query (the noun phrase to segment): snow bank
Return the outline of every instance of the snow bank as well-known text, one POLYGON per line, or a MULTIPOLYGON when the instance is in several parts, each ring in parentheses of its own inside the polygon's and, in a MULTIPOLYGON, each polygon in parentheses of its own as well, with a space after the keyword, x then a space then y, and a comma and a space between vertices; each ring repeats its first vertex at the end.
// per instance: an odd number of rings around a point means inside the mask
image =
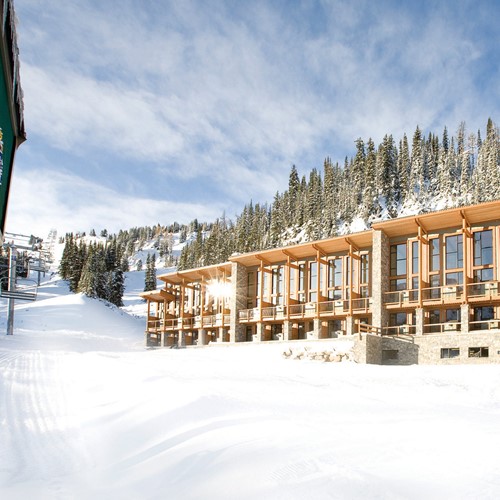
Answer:
MULTIPOLYGON (((0 335, 0 498, 10 499, 163 499, 274 500, 315 499, 497 499, 500 486, 500 468, 497 458, 500 441, 500 366, 436 366, 385 367, 344 363, 296 362, 282 357, 283 344, 223 346, 177 350, 147 350, 142 347, 143 321, 80 295, 66 295, 64 285, 54 281, 42 288, 39 302, 17 307, 15 335, 0 335)), ((6 324, 2 310, 1 328, 6 324)))

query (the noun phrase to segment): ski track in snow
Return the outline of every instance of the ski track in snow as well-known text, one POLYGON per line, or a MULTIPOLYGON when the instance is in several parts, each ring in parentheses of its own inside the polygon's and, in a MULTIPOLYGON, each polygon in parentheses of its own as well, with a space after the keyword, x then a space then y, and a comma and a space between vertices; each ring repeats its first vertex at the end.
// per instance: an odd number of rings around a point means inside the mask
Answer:
POLYGON ((30 351, 19 353, 1 353, 0 364, 3 375, 1 385, 2 408, 6 411, 1 425, 2 443, 9 443, 2 454, 2 482, 14 488, 21 495, 23 483, 40 483, 39 498, 67 499, 73 496, 60 478, 75 472, 79 465, 80 449, 74 439, 75 433, 71 431, 72 419, 67 404, 68 387, 65 381, 65 370, 61 367, 66 363, 64 353, 58 352, 45 353, 37 351, 30 351), (22 448, 16 450, 17 443, 22 443, 22 448))
MULTIPOLYGON (((280 356, 285 347, 278 345, 212 346, 202 349, 146 350, 142 347, 143 323, 99 302, 62 293, 63 287, 51 282, 37 304, 16 307, 16 328, 13 336, 0 335, 0 499, 5 500, 169 499, 178 500, 309 500, 353 499, 442 500, 496 499, 500 490, 500 468, 497 457, 500 446, 500 366, 386 367, 285 360, 280 356)), ((0 329, 5 329, 4 315, 0 310, 0 329)))

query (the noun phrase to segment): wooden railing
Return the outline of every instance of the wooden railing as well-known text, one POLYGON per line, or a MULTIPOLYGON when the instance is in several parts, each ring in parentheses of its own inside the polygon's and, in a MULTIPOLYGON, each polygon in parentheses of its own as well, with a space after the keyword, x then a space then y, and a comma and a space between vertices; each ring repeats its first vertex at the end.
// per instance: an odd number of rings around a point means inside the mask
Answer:
MULTIPOLYGON (((349 312, 350 300, 339 299, 330 301, 295 304, 287 306, 283 305, 263 307, 261 311, 258 307, 250 309, 240 310, 238 319, 242 322, 262 321, 280 319, 284 319, 288 317, 295 319, 300 318, 309 318, 317 316, 339 316, 344 315, 349 312)), ((355 312, 369 311, 371 306, 370 298, 358 298, 352 300, 352 311, 355 312)))
POLYGON ((474 299, 491 299, 500 298, 500 285, 498 281, 490 281, 492 282, 473 283, 467 285, 467 293, 469 298, 474 299))
POLYGON ((183 329, 193 329, 228 326, 230 323, 230 314, 217 314, 215 315, 191 317, 172 319, 160 319, 154 316, 149 316, 147 323, 147 329, 149 333, 172 331, 183 329))
POLYGON ((489 330, 493 330, 500 329, 500 320, 496 319, 495 319, 490 320, 474 321, 469 322, 469 330, 472 331, 489 330))
MULTIPOLYGON (((464 285, 447 285, 438 287, 424 288, 421 290, 423 302, 440 303, 461 301, 463 299, 464 291, 464 285)), ((388 292, 384 293, 384 304, 387 306, 392 306, 403 307, 417 304, 419 301, 419 289, 410 289, 408 290, 404 290, 388 292)))
MULTIPOLYGON (((466 285, 459 284, 455 285, 447 285, 422 289, 422 302, 429 304, 453 302, 460 302, 464 300, 465 296, 465 287, 467 290, 467 297, 475 301, 483 299, 487 300, 500 299, 500 284, 497 280, 492 282, 473 283, 466 285)), ((384 305, 391 307, 399 307, 412 306, 419 302, 419 289, 411 289, 409 290, 404 290, 388 292, 384 293, 384 305)))
POLYGON ((457 333, 462 330, 462 326, 461 322, 457 321, 450 321, 448 322, 441 323, 425 324, 423 327, 423 334, 438 334, 457 333))
POLYGON ((396 325, 398 326, 394 326, 384 327, 382 330, 383 335, 395 335, 393 336, 402 335, 406 335, 415 334, 416 332, 416 326, 414 325, 396 325))

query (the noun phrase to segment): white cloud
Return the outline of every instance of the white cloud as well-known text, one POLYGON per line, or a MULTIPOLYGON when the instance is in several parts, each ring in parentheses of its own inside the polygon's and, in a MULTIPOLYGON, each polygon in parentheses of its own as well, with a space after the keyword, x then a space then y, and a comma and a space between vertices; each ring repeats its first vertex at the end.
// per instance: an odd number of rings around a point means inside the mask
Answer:
MULTIPOLYGON (((483 127, 488 116, 498 115, 499 90, 482 88, 483 79, 474 74, 479 60, 485 66, 485 41, 478 38, 486 19, 483 14, 467 18, 462 2, 450 10, 440 7, 421 8, 389 1, 383 8, 372 2, 300 2, 289 10, 272 3, 145 2, 139 10, 134 2, 50 2, 42 5, 33 0, 19 3, 23 86, 26 94, 26 120, 29 136, 45 142, 53 159, 59 149, 69 156, 88 157, 89 164, 105 164, 106 175, 80 166, 76 174, 87 181, 96 174, 95 182, 113 190, 134 172, 123 172, 122 162, 137 164, 136 191, 158 193, 161 182, 175 187, 203 181, 204 206, 233 207, 254 200, 271 201, 272 193, 285 190, 289 168, 294 162, 301 171, 321 166, 325 155, 340 161, 353 154, 356 137, 378 141, 388 132, 398 139, 419 127, 440 134, 445 124, 451 131, 464 119, 472 130, 483 127), (210 192, 217 196, 209 204, 210 192)), ((185 190, 184 198, 196 205, 198 190, 185 190)), ((63 159, 50 165, 51 171, 67 167, 63 159)), ((29 140, 22 148, 31 148, 29 140)))
POLYGON ((43 238, 51 228, 56 228, 60 234, 69 231, 88 231, 93 228, 98 229, 106 228, 111 232, 116 232, 120 229, 157 224, 167 224, 177 221, 185 224, 196 218, 211 221, 221 214, 223 210, 219 204, 209 207, 194 203, 174 202, 127 196, 75 175, 58 171, 46 171, 42 180, 35 172, 15 174, 12 186, 7 221, 7 231, 25 234, 34 234, 43 238))

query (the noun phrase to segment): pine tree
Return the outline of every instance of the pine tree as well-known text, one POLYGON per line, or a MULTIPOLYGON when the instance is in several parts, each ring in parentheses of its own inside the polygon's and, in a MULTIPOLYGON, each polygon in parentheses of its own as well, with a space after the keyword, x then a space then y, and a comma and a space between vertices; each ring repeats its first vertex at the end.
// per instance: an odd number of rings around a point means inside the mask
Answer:
POLYGON ((145 282, 144 291, 151 291, 156 289, 156 259, 155 254, 150 255, 149 253, 146 261, 146 265, 145 282))
POLYGON ((109 273, 108 292, 108 300, 113 304, 119 307, 123 306, 123 296, 125 288, 124 282, 125 280, 124 274, 121 266, 118 266, 114 272, 109 273))
POLYGON ((364 182, 363 199, 362 198, 361 217, 367 222, 370 216, 379 212, 380 208, 378 201, 376 185, 376 177, 375 173, 376 169, 376 159, 375 146, 373 141, 370 137, 367 144, 367 150, 365 162, 364 182))

